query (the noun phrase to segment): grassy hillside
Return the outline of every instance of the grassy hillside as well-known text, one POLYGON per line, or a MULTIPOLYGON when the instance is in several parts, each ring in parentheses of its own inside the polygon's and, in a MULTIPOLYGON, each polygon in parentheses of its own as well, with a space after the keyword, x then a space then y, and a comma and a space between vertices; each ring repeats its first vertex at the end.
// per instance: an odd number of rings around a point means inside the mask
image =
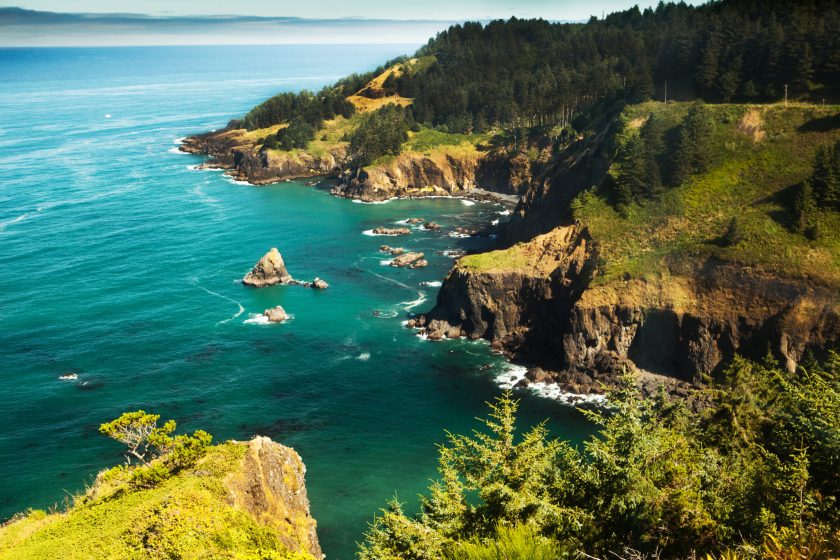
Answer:
MULTIPOLYGON (((622 278, 646 278, 664 273, 670 264, 685 259, 704 259, 709 257, 772 270, 791 276, 807 278, 840 286, 840 214, 827 212, 821 214, 823 236, 816 240, 810 240, 792 229, 791 203, 798 185, 810 175, 816 148, 840 140, 840 126, 831 126, 831 117, 840 111, 840 107, 799 104, 762 106, 722 104, 706 106, 715 120, 710 168, 653 198, 621 207, 614 204, 608 188, 587 191, 574 201, 574 217, 588 228, 599 245, 602 259, 596 282, 603 283, 622 278), (729 244, 723 240, 734 217, 740 233, 737 242, 729 244)), ((616 136, 616 149, 652 115, 665 123, 667 138, 687 114, 689 104, 648 102, 628 107, 621 117, 622 128, 616 136)))
POLYGON ((129 483, 129 471, 121 467, 101 472, 95 484, 84 494, 75 497, 73 506, 65 513, 51 513, 32 509, 0 528, 0 559, 31 560, 48 558, 65 559, 181 558, 275 559, 304 560, 313 558, 307 554, 290 552, 280 543, 275 525, 259 520, 231 502, 231 496, 235 490, 236 475, 248 450, 245 444, 225 443, 213 447, 195 467, 180 472, 155 488, 135 489, 129 483))

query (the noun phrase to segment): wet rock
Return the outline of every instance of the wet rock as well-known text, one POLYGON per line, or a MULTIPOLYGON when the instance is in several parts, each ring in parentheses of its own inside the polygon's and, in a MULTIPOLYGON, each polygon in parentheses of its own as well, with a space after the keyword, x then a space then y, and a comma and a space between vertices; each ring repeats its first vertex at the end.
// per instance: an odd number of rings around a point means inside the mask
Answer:
POLYGON ((441 226, 435 222, 433 220, 432 222, 428 222, 423 225, 423 228, 427 230, 439 230, 441 226))
POLYGON ((410 268, 420 268, 428 266, 428 261, 424 259, 418 259, 410 265, 410 268))
POLYGON ((255 287, 261 287, 287 283, 293 279, 286 269, 282 256, 276 248, 271 248, 271 250, 262 257, 248 274, 243 278, 242 282, 247 285, 255 287))
POLYGON ((283 307, 279 305, 269 309, 266 309, 263 314, 263 315, 268 318, 268 321, 272 323, 280 323, 285 321, 288 317, 283 307))
POLYGON ((526 374, 526 378, 533 382, 539 382, 548 383, 553 380, 551 374, 543 369, 539 367, 532 367, 526 374))
POLYGON ((406 220, 406 223, 411 224, 418 224, 423 222, 423 218, 415 217, 406 220))
POLYGON ((312 288, 321 290, 329 288, 329 284, 325 281, 317 277, 313 280, 312 284, 312 288))

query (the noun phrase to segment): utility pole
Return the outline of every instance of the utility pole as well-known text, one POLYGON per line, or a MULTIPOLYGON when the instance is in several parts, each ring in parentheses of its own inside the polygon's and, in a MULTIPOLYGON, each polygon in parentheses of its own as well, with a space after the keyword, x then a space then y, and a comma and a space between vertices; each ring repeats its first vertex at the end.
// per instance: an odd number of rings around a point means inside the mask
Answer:
POLYGON ((623 76, 623 92, 624 100, 626 103, 626 76, 623 76))
POLYGON ((785 84, 784 86, 785 98, 785 105, 787 108, 788 104, 788 84, 785 84))
POLYGON ((667 96, 667 79, 664 84, 664 102, 666 105, 668 101, 667 96))

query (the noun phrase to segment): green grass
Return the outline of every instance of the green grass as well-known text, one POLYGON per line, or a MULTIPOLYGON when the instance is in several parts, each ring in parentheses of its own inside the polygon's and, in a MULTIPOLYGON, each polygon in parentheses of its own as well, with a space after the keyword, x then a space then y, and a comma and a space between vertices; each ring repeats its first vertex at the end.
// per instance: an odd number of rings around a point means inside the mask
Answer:
POLYGON ((427 154, 439 147, 458 146, 466 145, 474 147, 488 140, 489 135, 483 134, 456 134, 443 132, 432 129, 423 129, 412 136, 404 146, 403 151, 412 151, 427 154))
POLYGON ((129 487, 127 470, 118 468, 103 472, 96 485, 85 494, 76 498, 74 506, 65 513, 48 514, 39 510, 31 511, 0 529, 0 559, 127 559, 131 558, 170 559, 222 558, 247 560, 268 559, 311 560, 310 556, 290 553, 281 545, 273 530, 257 521, 247 513, 229 505, 224 478, 240 464, 246 450, 244 445, 225 443, 211 448, 207 455, 195 468, 179 473, 153 489, 134 490, 129 487))
MULTIPOLYGON (((575 218, 587 227, 599 244, 601 257, 596 285, 626 277, 647 278, 667 273, 669 263, 711 257, 770 270, 794 277, 804 277, 832 285, 840 285, 840 215, 827 213, 821 217, 822 238, 812 241, 788 229, 792 217, 784 199, 810 174, 815 149, 840 139, 840 130, 804 131, 799 127, 813 119, 837 114, 840 108, 809 105, 781 106, 711 105, 716 121, 713 164, 707 171, 666 192, 657 199, 631 205, 621 215, 600 193, 586 192, 574 202, 575 218), (757 142, 738 128, 738 121, 750 110, 761 112, 765 137, 757 142), (720 242, 733 216, 737 218, 744 235, 742 241, 729 248, 720 242)), ((654 112, 670 126, 676 126, 687 112, 688 104, 650 102, 630 107, 623 119, 627 124, 654 112)))
POLYGON ((531 259, 525 254, 521 245, 516 245, 508 249, 492 251, 463 256, 458 262, 458 266, 463 269, 488 272, 500 270, 520 270, 527 266, 531 263, 531 259))

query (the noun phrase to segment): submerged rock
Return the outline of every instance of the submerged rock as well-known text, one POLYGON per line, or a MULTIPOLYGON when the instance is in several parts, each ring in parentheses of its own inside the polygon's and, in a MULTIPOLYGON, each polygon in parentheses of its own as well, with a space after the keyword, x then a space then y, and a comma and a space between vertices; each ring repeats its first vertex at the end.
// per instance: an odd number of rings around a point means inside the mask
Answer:
POLYGON ((285 321, 288 317, 288 316, 283 307, 278 305, 273 308, 267 309, 264 311, 263 315, 268 318, 268 321, 272 323, 280 323, 285 321))
POLYGON ((411 224, 418 224, 423 222, 423 218, 415 217, 406 220, 406 223, 411 224))
POLYGON ((287 283, 293 279, 286 269, 282 256, 276 248, 272 248, 269 252, 264 255, 256 264, 250 272, 243 278, 242 282, 247 285, 257 287, 269 286, 278 284, 287 283))
POLYGON ((410 265, 410 268, 420 268, 428 266, 428 261, 424 259, 418 259, 410 265))
POLYGON ((391 254, 392 256, 401 255, 405 253, 405 249, 400 247, 391 247, 383 244, 380 248, 380 252, 385 252, 391 254))

